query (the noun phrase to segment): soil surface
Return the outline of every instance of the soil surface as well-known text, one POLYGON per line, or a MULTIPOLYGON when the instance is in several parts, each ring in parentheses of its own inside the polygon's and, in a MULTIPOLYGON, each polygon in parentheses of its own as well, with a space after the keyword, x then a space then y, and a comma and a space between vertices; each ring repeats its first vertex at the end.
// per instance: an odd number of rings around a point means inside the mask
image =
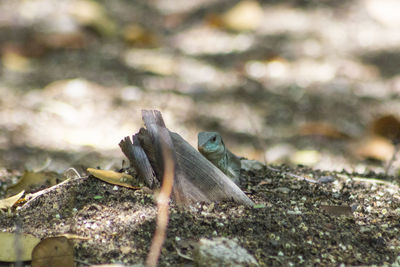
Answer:
MULTIPOLYGON (((253 255, 261 266, 284 266, 315 265, 336 266, 342 264, 349 266, 391 264, 400 253, 399 231, 400 227, 400 203, 399 188, 390 182, 376 179, 377 175, 371 172, 368 177, 347 173, 327 172, 301 167, 294 169, 283 166, 270 166, 256 172, 249 172, 244 175, 241 187, 256 204, 256 207, 243 207, 231 202, 217 203, 200 203, 187 207, 178 207, 172 203, 167 233, 160 260, 160 266, 192 265, 190 258, 198 240, 202 238, 224 237, 237 239, 240 245, 253 255)), ((12 212, 0 216, 0 226, 4 231, 13 232, 18 225, 25 232, 41 238, 68 233, 88 238, 84 240, 74 240, 75 258, 78 266, 103 263, 121 263, 129 265, 144 262, 150 247, 155 228, 156 209, 153 196, 149 189, 134 190, 105 183, 92 177, 83 177, 70 180, 12 212)))

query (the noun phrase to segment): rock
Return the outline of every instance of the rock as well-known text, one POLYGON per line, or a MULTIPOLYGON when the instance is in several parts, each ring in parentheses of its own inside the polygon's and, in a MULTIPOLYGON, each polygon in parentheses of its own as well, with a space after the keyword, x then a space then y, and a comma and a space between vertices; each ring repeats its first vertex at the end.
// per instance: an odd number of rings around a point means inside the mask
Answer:
POLYGON ((336 180, 335 177, 328 175, 330 176, 323 176, 318 179, 318 182, 321 183, 325 184, 326 183, 331 183, 335 181, 336 180))
POLYGON ((226 266, 259 266, 257 262, 253 256, 247 252, 247 250, 241 247, 236 241, 229 239, 221 237, 222 238, 206 239, 201 239, 198 244, 194 252, 194 261, 196 266, 205 266, 209 267, 226 266))

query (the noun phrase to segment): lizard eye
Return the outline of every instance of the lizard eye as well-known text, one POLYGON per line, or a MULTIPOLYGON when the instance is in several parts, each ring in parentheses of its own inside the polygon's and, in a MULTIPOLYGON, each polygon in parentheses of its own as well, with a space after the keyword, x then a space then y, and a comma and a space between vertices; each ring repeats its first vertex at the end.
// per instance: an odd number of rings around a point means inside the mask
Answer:
POLYGON ((215 142, 217 137, 215 136, 210 140, 213 142, 215 142))

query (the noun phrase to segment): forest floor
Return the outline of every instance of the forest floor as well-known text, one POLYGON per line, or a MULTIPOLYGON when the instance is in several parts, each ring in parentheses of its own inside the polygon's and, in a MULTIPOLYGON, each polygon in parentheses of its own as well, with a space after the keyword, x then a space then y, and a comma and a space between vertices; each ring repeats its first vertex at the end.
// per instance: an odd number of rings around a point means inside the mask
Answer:
POLYGON ((116 170, 126 167, 126 160, 117 145, 121 139, 136 132, 142 125, 140 109, 160 109, 169 129, 180 134, 195 147, 198 131, 219 131, 234 154, 268 163, 262 170, 245 173, 240 187, 256 203, 257 207, 243 207, 230 202, 210 204, 200 203, 184 209, 172 203, 167 238, 162 250, 161 265, 191 264, 192 249, 200 238, 224 237, 235 238, 262 266, 319 265, 390 265, 400 254, 399 156, 387 167, 400 139, 400 52, 400 21, 397 12, 399 5, 396 0, 310 1, 222 1, 213 0, 179 1, 160 0, 148 1, 35 0, 27 1, 2 0, 0 4, 0 198, 18 193, 17 188, 32 193, 65 180, 63 173, 73 167, 80 175, 42 195, 30 203, 0 214, 0 229, 8 232, 21 231, 41 238, 68 233, 75 234, 86 239, 73 239, 74 255, 78 265, 115 262, 130 264, 142 262, 147 255, 155 228, 156 206, 151 192, 144 188, 136 190, 108 184, 88 176, 87 167, 116 170), (238 2, 247 3, 250 11, 232 11, 238 2), (242 21, 243 12, 248 12, 256 23, 249 25, 242 21), (38 179, 12 188, 22 177, 35 177, 38 179))
MULTIPOLYGON (((342 264, 348 266, 383 265, 390 266, 400 253, 399 233, 400 229, 400 200, 398 186, 387 181, 379 180, 376 174, 363 175, 322 171, 301 167, 294 169, 281 166, 273 166, 254 172, 247 172, 242 178, 241 187, 257 205, 253 207, 245 207, 231 202, 217 203, 198 203, 185 208, 171 204, 167 235, 160 258, 160 266, 192 265, 193 251, 200 238, 224 237, 235 240, 253 256, 261 266, 308 266, 312 265, 335 266, 342 264)), ((80 237, 73 239, 74 257, 78 266, 105 263, 118 263, 128 265, 144 262, 149 251, 155 229, 155 219, 157 211, 152 192, 147 189, 134 190, 105 183, 92 177, 82 177, 73 179, 42 195, 16 211, 0 216, 0 225, 3 231, 14 232, 16 227, 37 237, 43 238, 67 233, 80 237)))

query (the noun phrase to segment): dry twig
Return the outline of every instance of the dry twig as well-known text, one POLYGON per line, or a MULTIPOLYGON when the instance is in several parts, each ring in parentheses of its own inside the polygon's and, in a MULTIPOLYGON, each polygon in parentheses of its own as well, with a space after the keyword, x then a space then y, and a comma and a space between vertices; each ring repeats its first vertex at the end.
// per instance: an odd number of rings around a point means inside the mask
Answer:
POLYGON ((157 213, 156 230, 153 238, 151 247, 146 262, 146 266, 154 267, 158 265, 157 264, 160 254, 163 242, 165 240, 169 214, 169 203, 173 185, 175 164, 173 160, 172 153, 171 149, 167 147, 165 143, 162 143, 161 145, 163 152, 164 172, 161 189, 160 193, 157 200, 157 213))

